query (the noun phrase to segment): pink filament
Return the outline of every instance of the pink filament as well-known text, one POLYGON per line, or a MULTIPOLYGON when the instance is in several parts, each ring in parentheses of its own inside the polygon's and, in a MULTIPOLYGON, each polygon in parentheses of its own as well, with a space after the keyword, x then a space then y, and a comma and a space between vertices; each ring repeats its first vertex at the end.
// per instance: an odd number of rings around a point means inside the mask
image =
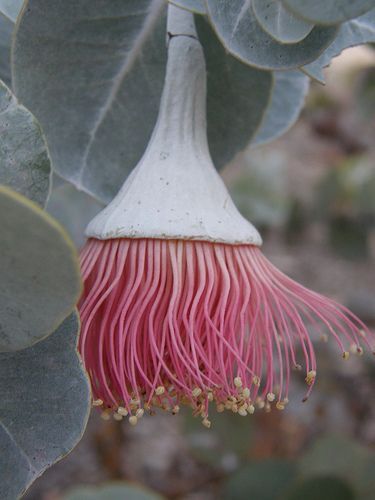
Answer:
POLYGON ((291 369, 296 368, 305 370, 308 383, 307 398, 315 382, 316 360, 310 334, 329 334, 334 338, 345 358, 350 347, 362 352, 361 343, 371 348, 369 341, 372 335, 363 323, 343 306, 296 283, 274 267, 263 255, 258 247, 247 245, 230 245, 196 241, 145 239, 121 239, 103 240, 89 239, 80 255, 85 289, 79 305, 82 327, 79 348, 91 379, 94 396, 104 402, 104 406, 115 410, 122 405, 130 412, 143 404, 170 409, 181 403, 191 405, 203 418, 207 416, 209 399, 236 412, 238 403, 246 408, 255 400, 261 401, 275 398, 281 409, 288 399, 291 369), (166 388, 162 395, 156 391, 159 387, 166 388))

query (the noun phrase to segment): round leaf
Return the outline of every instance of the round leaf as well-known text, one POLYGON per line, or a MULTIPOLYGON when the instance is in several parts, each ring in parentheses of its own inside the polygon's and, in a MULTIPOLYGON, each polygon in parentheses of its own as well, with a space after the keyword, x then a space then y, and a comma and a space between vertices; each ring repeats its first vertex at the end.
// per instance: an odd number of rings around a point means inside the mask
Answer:
POLYGON ((7 188, 0 185, 0 351, 11 351, 24 348, 40 340, 50 334, 72 310, 78 299, 81 287, 78 260, 74 246, 58 223, 27 199, 7 188))
POLYGON ((302 40, 310 33, 314 26, 313 24, 305 22, 295 16, 283 7, 279 0, 253 0, 252 4, 254 13, 261 27, 277 41, 281 43, 296 43, 302 40))
POLYGON ((23 0, 0 0, 0 13, 4 14, 4 15, 14 23, 23 4, 23 0))
POLYGON ((117 500, 121 499, 132 500, 162 500, 162 497, 157 494, 142 487, 134 484, 123 482, 109 483, 94 487, 80 487, 76 488, 64 496, 62 500, 117 500))
POLYGON ((0 0, 0 79, 4 81, 9 86, 11 81, 10 58, 11 38, 14 26, 14 24, 24 0, 0 0))
POLYGON ((13 29, 13 25, 12 21, 5 16, 0 12, 0 79, 4 81, 6 84, 10 85, 11 80, 10 59, 10 54, 11 38, 13 29))
POLYGON ((198 14, 205 14, 206 10, 204 0, 169 0, 170 2, 171 3, 177 6, 198 14))
POLYGON ((39 125, 31 113, 19 103, 8 88, 0 80, 0 135, 1 139, 0 150, 0 184, 4 184, 37 203, 44 206, 49 193, 51 170, 47 148, 43 134, 39 125))
POLYGON ((296 121, 304 104, 305 98, 309 88, 309 79, 299 71, 285 71, 281 72, 274 72, 274 84, 270 103, 265 113, 260 127, 249 145, 253 146, 263 144, 272 140, 278 137, 288 130, 296 121))
POLYGON ((281 0, 284 5, 293 13, 308 22, 326 25, 342 23, 347 20, 358 17, 367 12, 374 7, 374 0, 294 0, 281 0))
POLYGON ((5 500, 16 500, 34 480, 47 468, 71 451, 80 439, 87 423, 90 401, 90 393, 89 386, 76 350, 76 344, 78 329, 78 318, 76 312, 68 317, 58 329, 47 339, 30 348, 14 353, 0 353, 0 390, 1 394, 0 411, 0 499, 5 500))
POLYGON ((313 78, 324 84, 323 68, 329 65, 332 58, 339 55, 346 48, 370 42, 375 42, 375 8, 366 14, 356 19, 346 22, 341 25, 337 36, 334 41, 321 55, 318 59, 307 65, 303 66, 302 70, 313 78))
POLYGON ((270 69, 292 69, 308 63, 318 57, 321 53, 333 40, 338 29, 334 27, 315 27, 301 43, 291 44, 283 44, 278 42, 262 29, 254 14, 253 9, 249 0, 206 0, 210 18, 217 34, 228 51, 247 64, 261 68, 270 69))
POLYGON ((45 133, 54 167, 59 174, 83 190, 104 202, 111 201, 128 174, 143 154, 156 121, 164 78, 166 54, 165 39, 165 2, 161 0, 70 0, 28 0, 18 21, 13 49, 13 84, 17 95, 39 120, 45 133))
POLYGON ((243 64, 227 52, 217 38, 205 18, 197 17, 196 22, 199 38, 202 43, 205 53, 208 79, 207 107, 208 137, 210 151, 216 167, 220 168, 226 165, 238 151, 242 150, 248 143, 259 127, 270 101, 273 87, 273 74, 265 71, 256 69, 243 64))
POLYGON ((78 248, 82 246, 85 240, 85 230, 91 219, 104 207, 84 192, 80 192, 71 184, 65 183, 52 191, 46 208, 47 212, 63 225, 78 248))

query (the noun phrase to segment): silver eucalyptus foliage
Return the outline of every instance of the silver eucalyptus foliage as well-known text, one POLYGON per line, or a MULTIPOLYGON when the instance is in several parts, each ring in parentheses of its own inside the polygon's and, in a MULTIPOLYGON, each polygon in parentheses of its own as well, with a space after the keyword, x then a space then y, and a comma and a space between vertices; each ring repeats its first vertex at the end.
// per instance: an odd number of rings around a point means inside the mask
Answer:
MULTIPOLYGON (((75 349, 79 326, 76 314, 72 312, 79 291, 78 262, 71 244, 54 220, 21 194, 44 206, 50 189, 50 169, 70 183, 54 190, 47 209, 65 223, 77 242, 81 243, 82 218, 72 223, 74 212, 94 213, 99 206, 86 195, 80 198, 80 190, 105 203, 111 199, 144 151, 156 120, 166 64, 166 0, 0 0, 0 77, 6 85, 0 82, 0 183, 9 187, 0 188, 2 251, 1 285, 12 302, 1 299, 0 352, 0 371, 1 404, 0 413, 0 498, 12 500, 19 496, 38 475, 71 449, 81 436, 86 423, 89 404, 88 386, 75 349), (20 397, 27 412, 27 419, 17 410, 20 397)), ((286 131, 296 120, 303 105, 310 77, 323 82, 323 68, 345 48, 375 40, 375 0, 169 0, 173 4, 195 13, 198 33, 205 51, 208 73, 208 133, 211 152, 217 168, 221 168, 249 144, 255 146, 274 139, 286 131)))

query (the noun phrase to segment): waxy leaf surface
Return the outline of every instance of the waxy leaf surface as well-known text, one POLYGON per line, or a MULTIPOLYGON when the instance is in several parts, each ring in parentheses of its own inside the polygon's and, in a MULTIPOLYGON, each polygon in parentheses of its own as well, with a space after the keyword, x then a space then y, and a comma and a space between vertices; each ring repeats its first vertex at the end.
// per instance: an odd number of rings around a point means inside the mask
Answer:
POLYGON ((313 24, 304 21, 298 18, 285 8, 279 0, 253 0, 252 5, 254 13, 261 27, 277 41, 281 43, 296 43, 302 40, 310 33, 314 26, 313 24))
POLYGON ((19 12, 23 4, 23 0, 0 0, 0 12, 14 23, 15 23, 16 20, 19 12))
POLYGON ((362 15, 374 7, 374 0, 289 0, 281 0, 284 5, 293 13, 308 22, 316 23, 326 25, 333 24, 337 24, 362 15))
POLYGON ((366 14, 358 18, 346 22, 341 25, 337 36, 334 41, 321 55, 318 59, 302 68, 308 75, 324 84, 324 79, 323 68, 329 65, 332 58, 339 55, 346 48, 370 42, 375 42, 375 8, 366 14))
POLYGON ((65 183, 53 189, 46 207, 47 212, 55 218, 67 231, 69 235, 75 243, 78 249, 85 243, 85 230, 88 224, 100 210, 104 207, 91 197, 84 192, 80 192, 71 184, 65 183))
POLYGON ((296 70, 294 71, 273 72, 274 84, 270 103, 266 111, 261 124, 254 137, 252 138, 251 145, 259 145, 270 141, 277 138, 289 129, 297 120, 304 103, 309 87, 309 78, 302 74, 302 72, 296 70))
POLYGON ((188 10, 194 13, 202 14, 206 14, 205 1, 203 0, 168 0, 171 2, 170 3, 188 10))
POLYGON ((209 147, 216 167, 220 168, 226 165, 236 153, 242 150, 247 145, 258 129, 271 99, 273 87, 273 73, 256 69, 243 64, 235 58, 226 52, 224 48, 205 19, 197 16, 196 23, 199 37, 205 52, 208 79, 207 84, 207 114, 209 147))
POLYGON ((245 63, 259 68, 280 70, 285 69, 293 69, 312 61, 319 56, 322 52, 333 40, 337 31, 337 27, 314 27, 308 35, 299 43, 289 44, 279 43, 261 27, 254 13, 251 1, 247 0, 206 0, 208 14, 218 36, 228 51, 245 63))
POLYGON ((11 83, 10 54, 11 44, 11 39, 15 21, 22 6, 24 0, 0 0, 0 79, 4 81, 9 87, 11 83))
POLYGON ((90 404, 90 392, 88 382, 76 350, 76 346, 79 323, 77 313, 72 313, 51 336, 38 344, 18 352, 0 354, 0 391, 1 395, 0 408, 0 498, 4 500, 14 500, 20 496, 34 480, 42 474, 44 470, 71 451, 80 439, 86 426, 90 404))
POLYGON ((26 4, 18 24, 13 54, 14 66, 14 87, 17 95, 39 120, 45 133, 54 167, 61 176, 72 182, 79 188, 106 202, 114 196, 132 168, 136 165, 146 147, 156 120, 163 83, 166 57, 166 28, 165 17, 166 5, 163 0, 72 0, 29 0, 26 4))
POLYGON ((73 244, 59 224, 35 204, 10 189, 0 186, 0 352, 22 349, 39 341, 53 332, 63 320, 73 309, 79 297, 81 286, 78 259, 73 244))
POLYGON ((38 123, 32 114, 18 102, 9 89, 0 80, 0 183, 12 188, 43 207, 49 194, 51 173, 50 162, 44 136, 38 123))

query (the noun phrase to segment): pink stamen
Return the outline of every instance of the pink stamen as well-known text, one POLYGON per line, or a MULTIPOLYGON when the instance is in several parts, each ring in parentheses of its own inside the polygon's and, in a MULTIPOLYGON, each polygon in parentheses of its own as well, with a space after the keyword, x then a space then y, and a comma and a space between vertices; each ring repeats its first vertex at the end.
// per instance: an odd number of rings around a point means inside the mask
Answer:
POLYGON ((263 255, 258 247, 250 245, 231 245, 187 240, 125 239, 105 240, 89 239, 81 253, 81 265, 85 289, 79 304, 82 326, 79 348, 91 381, 95 399, 108 410, 138 414, 143 405, 149 410, 157 406, 176 413, 181 403, 189 405, 207 421, 209 401, 215 401, 219 410, 226 408, 241 414, 255 401, 275 401, 281 410, 288 401, 291 369, 298 367, 304 370, 308 387, 306 394, 307 399, 315 382, 317 366, 311 337, 328 334, 336 341, 345 360, 353 344, 361 354, 362 344, 371 349, 374 336, 359 319, 343 306, 298 284, 276 269, 263 255), (298 345, 301 351, 301 361, 297 360, 298 345))

